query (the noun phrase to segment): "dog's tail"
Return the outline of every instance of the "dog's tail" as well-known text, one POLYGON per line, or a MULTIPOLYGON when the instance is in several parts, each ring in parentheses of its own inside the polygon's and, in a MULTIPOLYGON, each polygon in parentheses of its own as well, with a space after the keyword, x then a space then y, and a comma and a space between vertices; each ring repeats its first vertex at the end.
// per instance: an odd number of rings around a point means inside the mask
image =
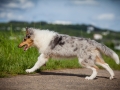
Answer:
POLYGON ((99 50, 106 55, 112 57, 110 58, 114 59, 117 64, 119 64, 120 63, 118 55, 112 50, 103 44, 97 42, 93 40, 91 40, 95 43, 94 44, 97 48, 99 50))

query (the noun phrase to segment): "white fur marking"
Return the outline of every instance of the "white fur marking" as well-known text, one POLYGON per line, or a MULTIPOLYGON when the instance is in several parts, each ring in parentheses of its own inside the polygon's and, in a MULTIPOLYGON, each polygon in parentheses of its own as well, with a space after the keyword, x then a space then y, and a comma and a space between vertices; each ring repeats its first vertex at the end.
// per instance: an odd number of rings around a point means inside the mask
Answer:
POLYGON ((117 54, 115 53, 113 53, 113 57, 117 64, 119 64, 120 62, 119 63, 119 58, 117 54))
POLYGON ((44 53, 44 52, 47 48, 48 47, 50 42, 52 39, 57 33, 55 32, 50 31, 46 30, 36 30, 35 28, 34 33, 35 37, 33 38, 34 44, 39 50, 40 53, 44 53))
POLYGON ((26 72, 29 73, 33 72, 45 64, 48 60, 49 59, 45 58, 44 54, 41 54, 38 58, 38 60, 35 64, 31 69, 27 69, 26 72))
POLYGON ((96 63, 101 66, 107 70, 111 76, 110 75, 110 79, 111 81, 114 77, 114 73, 112 69, 111 69, 107 63, 103 64, 99 63, 96 63))
POLYGON ((87 67, 93 70, 93 72, 91 76, 89 78, 88 75, 85 79, 89 80, 93 80, 97 75, 97 73, 96 69, 92 67, 87 67))

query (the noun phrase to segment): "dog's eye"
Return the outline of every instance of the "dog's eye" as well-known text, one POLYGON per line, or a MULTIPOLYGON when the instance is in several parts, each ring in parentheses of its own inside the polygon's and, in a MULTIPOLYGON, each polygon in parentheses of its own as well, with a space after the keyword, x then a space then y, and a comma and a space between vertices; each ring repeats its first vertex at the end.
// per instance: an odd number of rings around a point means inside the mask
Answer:
POLYGON ((30 36, 27 36, 27 38, 30 38, 30 36))
POLYGON ((26 41, 26 38, 24 38, 24 41, 26 41))

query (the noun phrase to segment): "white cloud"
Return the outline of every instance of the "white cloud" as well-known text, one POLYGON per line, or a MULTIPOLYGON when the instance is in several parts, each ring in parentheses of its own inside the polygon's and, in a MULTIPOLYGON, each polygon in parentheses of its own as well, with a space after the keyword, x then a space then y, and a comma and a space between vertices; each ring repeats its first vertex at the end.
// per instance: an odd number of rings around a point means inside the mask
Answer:
POLYGON ((34 2, 29 1, 25 0, 20 0, 18 4, 18 2, 12 2, 5 5, 5 7, 10 8, 18 8, 25 9, 29 8, 34 7, 34 2))
POLYGON ((4 18, 6 14, 3 12, 1 13, 0 14, 0 18, 4 18))
POLYGON ((11 8, 15 8, 20 6, 16 3, 12 2, 10 4, 9 2, 6 6, 11 8))
POLYGON ((102 14, 97 17, 98 20, 113 20, 115 17, 115 15, 111 13, 104 13, 106 14, 102 14))
POLYGON ((4 12, 0 13, 0 18, 4 18, 8 20, 24 20, 24 17, 22 15, 18 15, 11 12, 4 12))
POLYGON ((99 3, 95 0, 74 0, 73 3, 75 4, 79 4, 77 5, 81 4, 80 5, 82 4, 93 5, 95 5, 99 3))
POLYGON ((34 3, 30 2, 27 2, 23 4, 22 8, 25 9, 29 8, 34 7, 34 3))
POLYGON ((55 21, 51 24, 57 24, 68 25, 73 24, 69 21, 62 21, 59 20, 55 21))
POLYGON ((20 3, 24 3, 29 0, 19 0, 20 3))

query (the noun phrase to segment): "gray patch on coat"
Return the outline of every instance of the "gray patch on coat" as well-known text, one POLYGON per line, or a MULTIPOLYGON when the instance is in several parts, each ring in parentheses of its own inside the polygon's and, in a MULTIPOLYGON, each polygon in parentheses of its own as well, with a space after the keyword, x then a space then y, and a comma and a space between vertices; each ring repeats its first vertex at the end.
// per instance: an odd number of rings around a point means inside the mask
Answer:
POLYGON ((77 47, 72 51, 76 51, 78 48, 77 47))
POLYGON ((65 43, 66 42, 62 41, 63 37, 58 35, 56 35, 50 43, 49 46, 51 46, 51 49, 54 49, 56 46, 57 45, 63 46, 65 43))

